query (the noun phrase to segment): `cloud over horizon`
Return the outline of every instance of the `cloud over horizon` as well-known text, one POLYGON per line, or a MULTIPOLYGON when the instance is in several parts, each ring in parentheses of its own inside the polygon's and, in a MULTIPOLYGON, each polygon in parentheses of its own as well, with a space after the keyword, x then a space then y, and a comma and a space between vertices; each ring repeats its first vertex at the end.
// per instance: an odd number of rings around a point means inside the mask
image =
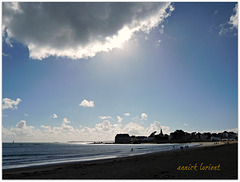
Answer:
POLYGON ((141 31, 147 33, 152 29, 156 27, 166 19, 171 14, 174 9, 171 3, 163 2, 146 3, 140 2, 135 3, 123 2, 88 3, 84 2, 65 3, 61 2, 57 3, 51 3, 47 2, 39 3, 23 2, 19 3, 15 2, 3 2, 3 18, 2 22, 3 32, 3 40, 12 47, 12 40, 17 41, 28 47, 30 58, 41 60, 50 56, 65 57, 76 59, 92 57, 101 52, 108 52, 115 48, 121 48, 123 44, 131 38, 134 33, 141 31))
POLYGON ((12 141, 12 140, 24 142, 30 141, 35 142, 51 142, 55 141, 64 142, 73 140, 80 141, 78 140, 93 141, 101 141, 114 140, 115 135, 119 133, 128 133, 131 135, 144 135, 148 136, 154 131, 160 132, 161 127, 164 133, 170 134, 170 128, 167 126, 161 126, 159 121, 155 121, 147 127, 144 127, 138 123, 130 122, 125 125, 120 124, 122 123, 113 124, 109 121, 105 120, 101 123, 96 123, 95 127, 89 128, 91 127, 79 127, 79 128, 71 126, 67 118, 64 118, 62 124, 59 126, 52 126, 54 127, 43 125, 39 128, 35 128, 34 126, 29 126, 25 120, 22 120, 16 124, 16 126, 9 129, 3 127, 2 129, 3 141, 6 142, 12 141))
POLYGON ((121 123, 123 119, 123 117, 122 119, 119 115, 118 117, 117 115, 118 123, 121 123))

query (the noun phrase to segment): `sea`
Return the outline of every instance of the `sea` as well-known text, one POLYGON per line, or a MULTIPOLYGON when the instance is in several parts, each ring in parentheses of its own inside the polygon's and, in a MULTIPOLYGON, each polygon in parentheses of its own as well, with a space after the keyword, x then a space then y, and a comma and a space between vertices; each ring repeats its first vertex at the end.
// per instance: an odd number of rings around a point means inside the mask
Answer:
POLYGON ((193 147, 197 145, 192 143, 184 144, 103 144, 96 144, 84 142, 77 143, 2 143, 2 169, 8 169, 28 167, 45 165, 63 163, 82 161, 89 161, 94 160, 115 158, 146 154, 164 151, 178 150, 181 147, 185 147, 186 145, 189 147, 193 147))

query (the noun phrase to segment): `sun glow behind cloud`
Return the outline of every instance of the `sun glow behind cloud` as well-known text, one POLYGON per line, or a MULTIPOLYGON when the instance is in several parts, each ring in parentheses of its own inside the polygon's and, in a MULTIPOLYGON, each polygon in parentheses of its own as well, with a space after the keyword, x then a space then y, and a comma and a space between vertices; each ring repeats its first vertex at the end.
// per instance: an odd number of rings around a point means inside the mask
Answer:
POLYGON ((93 11, 95 4, 79 4, 70 3, 64 4, 64 9, 59 3, 44 3, 40 4, 36 3, 3 3, 3 24, 4 40, 10 42, 15 39, 28 47, 30 58, 40 60, 50 56, 63 57, 67 57, 73 59, 87 58, 95 56, 98 52, 108 52, 115 48, 123 48, 124 43, 125 43, 131 39, 135 33, 142 31, 143 32, 148 33, 164 21, 174 10, 173 6, 169 3, 122 3, 118 4, 114 3, 100 3, 98 8, 103 9, 96 12, 94 12, 100 16, 92 16, 89 12, 93 11), (29 24, 29 17, 34 16, 39 13, 39 16, 36 16, 34 24, 29 24), (61 18, 53 13, 61 10, 64 11, 61 18), (71 12, 79 18, 73 19, 68 12, 71 12), (33 15, 31 9, 35 9, 37 12, 33 15), (87 19, 83 19, 81 15, 87 15, 87 19), (121 9, 118 11, 114 12, 116 7, 121 9), (43 25, 39 25, 42 21, 43 25))

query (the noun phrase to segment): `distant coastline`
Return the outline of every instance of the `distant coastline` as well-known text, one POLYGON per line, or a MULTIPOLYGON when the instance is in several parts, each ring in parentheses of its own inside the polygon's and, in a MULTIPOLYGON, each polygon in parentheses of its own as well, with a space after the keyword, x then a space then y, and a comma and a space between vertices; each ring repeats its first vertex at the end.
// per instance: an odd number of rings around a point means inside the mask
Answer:
POLYGON ((117 134, 115 137, 115 143, 118 144, 125 144, 132 143, 130 144, 150 143, 182 143, 201 142, 206 142, 233 141, 237 141, 238 139, 237 133, 224 131, 224 132, 217 133, 203 132, 205 133, 195 132, 189 133, 182 130, 177 130, 174 132, 170 133, 170 135, 166 134, 163 134, 162 128, 159 134, 155 134, 158 132, 156 131, 152 132, 149 136, 133 136, 135 135, 130 136, 130 135, 125 133, 117 134))

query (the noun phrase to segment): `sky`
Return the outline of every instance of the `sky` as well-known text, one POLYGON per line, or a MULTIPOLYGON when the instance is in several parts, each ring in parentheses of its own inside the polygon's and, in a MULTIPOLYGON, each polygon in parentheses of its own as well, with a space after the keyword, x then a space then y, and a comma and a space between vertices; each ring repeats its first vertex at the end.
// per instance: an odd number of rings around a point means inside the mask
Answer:
POLYGON ((134 2, 118 3, 29 3, 5 2, 2 7, 2 142, 34 142, 98 141, 114 140, 116 133, 127 133, 131 135, 149 135, 155 131, 168 134, 178 129, 190 132, 219 132, 224 130, 237 132, 238 122, 237 92, 238 44, 238 4, 233 2, 225 3, 210 2, 190 3, 169 3, 165 2, 145 3, 134 2))

